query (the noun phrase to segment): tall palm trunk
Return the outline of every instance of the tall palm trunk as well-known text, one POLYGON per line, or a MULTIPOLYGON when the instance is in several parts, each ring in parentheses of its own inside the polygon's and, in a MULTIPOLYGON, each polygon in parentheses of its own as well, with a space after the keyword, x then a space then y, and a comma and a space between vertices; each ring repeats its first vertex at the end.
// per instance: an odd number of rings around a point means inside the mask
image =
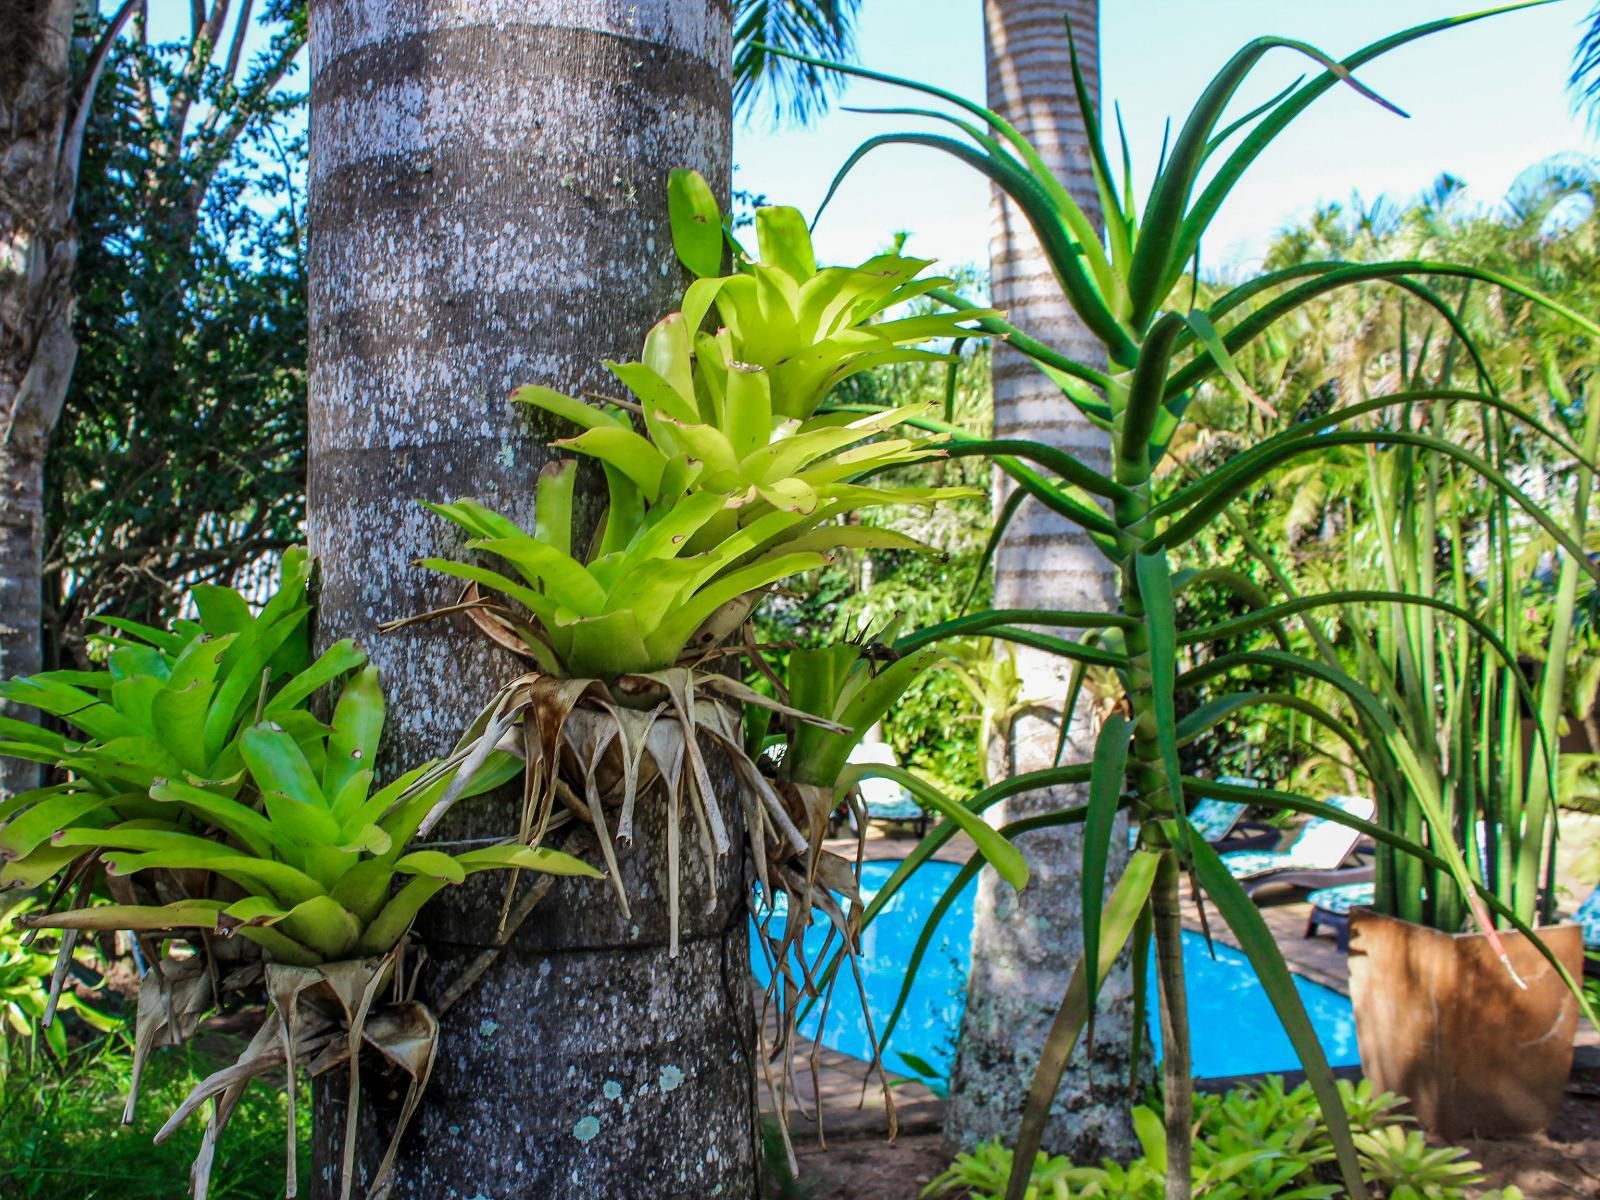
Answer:
MULTIPOLYGON (((1015 1132, 1046 1034, 1081 950, 1080 834, 1074 829, 1032 833, 1021 841, 1032 879, 1020 896, 985 870, 979 881, 966 1009, 950 1096, 945 1136, 954 1147, 1015 1132)), ((1075 97, 1060 0, 984 0, 989 105, 1026 133, 1086 212, 1098 214, 1084 122, 1075 97)), ((1043 1141, 1048 1148, 1087 1160, 1128 1150, 1127 1071, 1132 1008, 1130 975, 1124 966, 1104 981, 1092 1055, 1080 1048, 1062 1083, 1043 1141)), ((1025 504, 1012 522, 995 561, 995 606, 1092 610, 1114 608, 1116 571, 1079 529, 1037 505, 1025 504)), ((992 203, 991 288, 994 307, 1008 311, 1012 322, 1082 363, 1104 362, 1098 344, 1070 307, 1022 213, 996 190, 992 203)), ((1062 446, 1103 473, 1110 470, 1110 440, 1087 422, 1022 355, 1002 345, 994 352, 993 378, 995 435, 1025 437, 1062 446)), ((1007 752, 1012 773, 1049 767, 1056 760, 1060 700, 1051 711, 1026 713, 1015 724, 1007 752)), ((1098 95, 1098 4, 1093 0, 1066 3, 1088 88, 1098 95)), ((1064 697, 1068 683, 1059 658, 1018 647, 1024 696, 1064 697)), ((1008 800, 996 808, 999 823, 1083 801, 1068 787, 1008 800)), ((1086 698, 1071 716, 1062 761, 1087 761, 1094 739, 1092 707, 1086 698)), ((1120 827, 1113 835, 1113 865, 1127 850, 1120 827)))
MULTIPOLYGON (((323 577, 320 637, 356 636, 369 646, 397 710, 388 768, 446 750, 474 713, 518 667, 463 626, 442 621, 378 637, 374 624, 453 601, 440 576, 410 566, 419 555, 450 551, 448 531, 416 502, 474 495, 531 529, 533 483, 556 429, 505 402, 514 385, 542 382, 572 394, 616 392, 598 362, 632 357, 681 284, 666 222, 667 172, 692 166, 726 189, 730 166, 729 10, 726 0, 464 5, 447 0, 314 0, 311 6, 310 313, 311 330, 309 522, 323 577)), ((755 1188, 754 1046, 742 864, 730 855, 714 881, 686 868, 681 952, 668 957, 662 818, 618 852, 635 915, 624 921, 607 884, 570 880, 552 890, 474 989, 444 1014, 434 1077, 401 1152, 396 1193, 418 1197, 753 1196, 755 1188)), ((466 885, 422 929, 421 995, 435 1004, 496 933, 503 891, 466 885)), ((332 1084, 318 1097, 318 1187, 326 1194, 344 1102, 332 1084)), ((457 839, 503 835, 516 826, 516 804, 483 802, 442 836, 457 839)), ((380 1124, 394 1116, 376 1079, 362 1097, 380 1124)), ((586 480, 592 521, 601 492, 586 480)))

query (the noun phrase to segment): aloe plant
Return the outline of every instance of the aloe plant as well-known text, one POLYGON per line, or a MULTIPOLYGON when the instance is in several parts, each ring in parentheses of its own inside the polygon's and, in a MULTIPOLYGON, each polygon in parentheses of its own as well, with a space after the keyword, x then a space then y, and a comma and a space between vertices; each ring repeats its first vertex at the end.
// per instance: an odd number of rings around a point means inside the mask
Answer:
MULTIPOLYGON (((1261 915, 1213 850, 1187 830, 1185 796, 1221 794, 1223 787, 1183 776, 1177 749, 1242 703, 1272 703, 1268 696, 1214 697, 1180 723, 1176 697, 1257 664, 1336 687, 1367 715, 1400 768, 1430 831, 1427 846, 1393 828, 1357 821, 1316 800, 1270 789, 1252 789, 1250 803, 1326 815, 1449 873, 1481 928, 1500 949, 1491 910, 1521 929, 1527 925, 1472 876, 1436 787, 1400 728, 1361 681, 1328 662, 1275 647, 1180 662, 1218 631, 1179 629, 1175 598, 1195 576, 1180 569, 1182 551, 1252 483, 1284 464, 1344 445, 1404 446, 1450 462, 1527 515, 1582 570, 1597 573, 1577 540, 1490 460, 1425 430, 1355 426, 1367 414, 1425 405, 1466 405, 1521 424, 1581 459, 1579 450, 1506 402, 1486 376, 1470 388, 1423 389, 1347 406, 1258 442, 1227 464, 1156 501, 1152 477, 1183 428, 1197 386, 1215 378, 1249 393, 1233 357, 1302 305, 1335 288, 1383 281, 1407 291, 1451 322, 1451 312, 1426 281, 1440 277, 1468 278, 1522 295, 1597 335, 1600 326, 1507 277, 1448 262, 1312 263, 1261 275, 1200 304, 1199 290, 1183 285, 1208 226, 1238 180, 1267 146, 1312 102, 1342 82, 1376 99, 1352 74, 1364 64, 1418 38, 1489 14, 1433 21, 1376 42, 1339 61, 1290 38, 1260 37, 1239 51, 1214 78, 1173 139, 1142 206, 1135 199, 1126 151, 1116 174, 1073 58, 1105 223, 1103 238, 1023 136, 999 115, 947 91, 856 67, 834 68, 921 92, 960 110, 905 110, 952 126, 955 135, 918 132, 874 136, 849 158, 840 175, 881 144, 919 145, 946 152, 980 170, 1015 202, 1033 226, 1067 298, 1107 351, 1104 371, 1075 361, 992 315, 977 318, 984 328, 1009 340, 1061 386, 1062 398, 1112 438, 1111 473, 1103 473, 1060 449, 1020 439, 953 438, 950 453, 987 455, 1016 480, 1022 493, 1082 527, 1119 569, 1119 613, 997 611, 974 614, 909 639, 980 633, 1050 648, 1077 663, 1113 667, 1124 685, 1130 715, 1112 714, 1103 721, 1091 762, 1060 768, 1050 782, 1088 782, 1088 803, 1055 819, 1084 821, 1083 901, 1085 950, 1047 1043, 1018 1138, 1017 1163, 1030 1163, 1064 1063, 1092 1011, 1099 979, 1137 928, 1154 932, 1165 1059, 1168 1196, 1189 1194, 1191 1101, 1178 887, 1183 874, 1194 878, 1238 938, 1283 1021, 1330 1123, 1346 1189, 1366 1196, 1353 1144, 1322 1051, 1261 915), (1235 120, 1229 105, 1263 55, 1280 47, 1311 58, 1324 69, 1235 120), (1113 815, 1126 807, 1140 823, 1140 841, 1108 901, 1103 899, 1113 815), (1022 626, 1112 630, 1095 645, 1030 631, 1022 626)), ((1295 616, 1354 599, 1331 593, 1266 604, 1246 593, 1251 613, 1228 632, 1278 633, 1295 616)), ((1432 608, 1464 622, 1503 658, 1506 648, 1481 621, 1450 603, 1390 590, 1358 598, 1402 609, 1432 608)), ((1021 1200, 1028 1178, 1021 1168, 1013 1172, 1007 1196, 1021 1200)), ((993 787, 967 803, 975 811, 1004 793, 993 787)), ((1452 331, 1476 363, 1469 335, 1452 322, 1452 331)))

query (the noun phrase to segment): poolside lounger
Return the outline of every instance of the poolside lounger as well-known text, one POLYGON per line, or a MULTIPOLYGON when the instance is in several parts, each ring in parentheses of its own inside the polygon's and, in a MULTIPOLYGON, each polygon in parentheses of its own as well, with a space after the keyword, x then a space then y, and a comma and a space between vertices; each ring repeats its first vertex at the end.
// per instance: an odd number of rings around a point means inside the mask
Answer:
MULTIPOLYGON (((1368 882, 1374 877, 1372 864, 1346 865, 1356 852, 1362 834, 1327 818, 1313 818, 1304 826, 1291 844, 1282 850, 1241 850, 1224 852, 1220 857, 1235 879, 1244 884, 1247 892, 1252 895, 1264 887, 1280 884, 1309 888, 1320 888, 1345 883, 1368 882)), ((1370 820, 1375 812, 1372 800, 1363 797, 1333 796, 1326 802, 1355 817, 1370 820)))
POLYGON ((1304 937, 1314 937, 1319 927, 1326 927, 1334 931, 1339 951, 1348 951, 1349 913, 1353 908, 1371 906, 1375 897, 1374 883, 1370 882, 1341 884, 1312 891, 1306 899, 1311 908, 1304 937))
MULTIPOLYGON (((1276 845, 1282 832, 1265 822, 1241 821, 1250 806, 1246 802, 1207 798, 1199 801, 1187 815, 1190 828, 1218 850, 1268 849, 1276 845)), ((1236 777, 1220 777, 1218 782, 1241 787, 1260 787, 1257 781, 1236 777)), ((1129 849, 1137 844, 1137 827, 1129 827, 1129 849)))
MULTIPOLYGON (((862 780, 857 787, 869 821, 910 825, 919 838, 926 832, 929 822, 928 811, 915 801, 908 789, 894 780, 873 777, 862 780)), ((891 745, 881 742, 860 742, 851 751, 847 760, 853 764, 900 765, 891 745)))
MULTIPOLYGON (((1596 885, 1573 915, 1572 920, 1583 927, 1583 940, 1585 952, 1600 951, 1600 885, 1596 885)), ((1586 952, 1585 958, 1585 974, 1600 975, 1600 961, 1590 958, 1586 952)))

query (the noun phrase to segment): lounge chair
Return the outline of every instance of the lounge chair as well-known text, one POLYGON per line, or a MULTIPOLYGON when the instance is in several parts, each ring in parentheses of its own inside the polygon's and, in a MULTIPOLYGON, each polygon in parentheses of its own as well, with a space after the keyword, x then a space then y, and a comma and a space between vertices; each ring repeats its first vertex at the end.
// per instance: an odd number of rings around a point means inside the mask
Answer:
MULTIPOLYGON (((929 823, 929 814, 902 784, 887 778, 870 777, 859 781, 858 790, 869 821, 909 825, 918 838, 925 834, 929 823)), ((883 742, 860 742, 852 749, 847 761, 857 765, 872 764, 899 766, 893 747, 883 742)))
POLYGON ((1590 953, 1600 953, 1600 885, 1596 885, 1576 911, 1571 919, 1583 926, 1583 940, 1585 951, 1585 974, 1600 976, 1600 959, 1590 957, 1590 953))
MULTIPOLYGON (((1220 857, 1235 879, 1243 883, 1248 894, 1254 895, 1263 888, 1278 884, 1315 889, 1350 883, 1369 882, 1373 877, 1373 864, 1351 862, 1357 854, 1362 834, 1330 819, 1317 817, 1310 820, 1288 846, 1280 850, 1240 850, 1224 852, 1220 857)), ((1370 820, 1375 812, 1372 800, 1363 797, 1331 796, 1326 802, 1355 817, 1370 820)))
POLYGON ((1306 900, 1311 906, 1304 937, 1313 938, 1321 926, 1334 931, 1338 948, 1341 952, 1348 951, 1349 927, 1349 913, 1354 907, 1369 907, 1375 899, 1374 883, 1370 882, 1337 885, 1312 891, 1306 900))
MULTIPOLYGON (((1245 802, 1207 798, 1199 801, 1188 813, 1188 822, 1191 830, 1200 834, 1207 842, 1220 851, 1267 849, 1274 847, 1281 838, 1281 831, 1265 822, 1242 820, 1250 805, 1245 802)), ((1256 781, 1235 777, 1220 777, 1219 782, 1242 787, 1260 787, 1256 781)), ((1138 834, 1137 827, 1129 827, 1129 849, 1136 847, 1138 834)))
MULTIPOLYGON (((1308 938, 1315 936, 1319 928, 1325 927, 1334 931, 1340 951, 1348 949, 1349 913, 1354 908, 1371 906, 1375 899, 1375 885, 1369 881, 1341 884, 1312 891, 1306 900, 1311 907, 1304 936, 1308 938)), ((1585 926, 1584 940, 1586 948, 1600 949, 1600 887, 1596 887, 1572 919, 1585 926)), ((1479 821, 1477 828, 1480 855, 1485 854, 1485 825, 1479 821)), ((1591 973, 1600 973, 1600 967, 1590 967, 1591 973)))

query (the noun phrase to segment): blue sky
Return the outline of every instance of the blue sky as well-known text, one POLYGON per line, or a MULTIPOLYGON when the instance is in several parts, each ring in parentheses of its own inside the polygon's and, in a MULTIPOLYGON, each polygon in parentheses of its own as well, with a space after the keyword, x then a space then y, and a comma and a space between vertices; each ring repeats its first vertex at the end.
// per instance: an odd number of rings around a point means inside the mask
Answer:
MULTIPOLYGON (((1410 44, 1363 70, 1360 78, 1412 115, 1404 120, 1340 87, 1300 117, 1234 192, 1202 254, 1214 266, 1248 269, 1274 232, 1306 215, 1318 203, 1351 197, 1409 199, 1446 170, 1464 179, 1476 204, 1497 204, 1519 172, 1549 155, 1597 150, 1581 119, 1572 115, 1565 88, 1570 58, 1590 0, 1564 0, 1541 8, 1506 14, 1410 44)), ((1101 0, 1102 97, 1120 103, 1138 171, 1147 182, 1169 114, 1177 123, 1228 55, 1253 36, 1271 32, 1305 40, 1338 57, 1409 24, 1477 10, 1480 5, 1418 0, 1101 0)), ((820 258, 838 262, 858 260, 880 248, 897 228, 911 231, 910 251, 950 262, 987 262, 988 190, 981 177, 933 150, 894 147, 873 152, 842 187, 816 229, 820 258)), ((983 43, 979 0, 863 0, 857 50, 864 65, 925 80, 982 100, 983 43)), ((906 127, 905 119, 851 114, 836 109, 810 129, 772 128, 764 113, 738 130, 735 142, 736 184, 811 214, 849 150, 870 134, 906 127)), ((1239 100, 1239 113, 1271 95, 1314 64, 1285 50, 1269 56, 1239 100)), ((904 104, 906 94, 854 80, 841 104, 904 104)))

